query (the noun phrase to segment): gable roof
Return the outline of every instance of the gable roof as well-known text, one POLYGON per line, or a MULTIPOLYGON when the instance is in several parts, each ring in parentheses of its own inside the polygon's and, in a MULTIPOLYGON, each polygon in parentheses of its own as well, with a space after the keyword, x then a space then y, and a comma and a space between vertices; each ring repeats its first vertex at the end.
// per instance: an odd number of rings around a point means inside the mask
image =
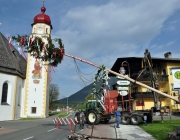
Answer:
MULTIPOLYGON (((141 62, 143 58, 144 57, 124 57, 122 58, 117 58, 117 59, 113 65, 111 69, 111 70, 119 73, 119 69, 124 61, 128 62, 129 64, 130 71, 131 77, 133 73, 138 73, 141 69, 141 62)), ((178 58, 157 58, 153 57, 151 58, 153 63, 169 63, 167 62, 176 63, 180 63, 180 59, 178 58)), ((110 73, 107 75, 111 76, 115 76, 114 74, 110 73)))
POLYGON ((21 54, 19 54, 19 52, 15 49, 13 45, 10 45, 7 39, 0 33, 0 72, 16 75, 21 77, 25 79, 26 77, 26 68, 27 62, 21 54))

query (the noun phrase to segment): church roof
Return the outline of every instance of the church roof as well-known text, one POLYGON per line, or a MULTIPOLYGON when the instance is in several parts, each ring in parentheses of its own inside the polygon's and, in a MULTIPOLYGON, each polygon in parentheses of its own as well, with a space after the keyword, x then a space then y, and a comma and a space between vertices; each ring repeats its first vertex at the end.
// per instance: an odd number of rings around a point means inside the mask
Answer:
POLYGON ((19 54, 19 52, 15 49, 13 45, 10 45, 7 39, 0 33, 0 72, 2 73, 6 73, 19 76, 25 79, 26 77, 26 68, 27 62, 21 54, 19 54))
POLYGON ((49 16, 45 14, 46 8, 44 6, 41 8, 41 12, 43 12, 39 14, 34 17, 34 23, 32 25, 36 24, 37 23, 44 23, 51 26, 51 30, 52 29, 51 20, 49 16))

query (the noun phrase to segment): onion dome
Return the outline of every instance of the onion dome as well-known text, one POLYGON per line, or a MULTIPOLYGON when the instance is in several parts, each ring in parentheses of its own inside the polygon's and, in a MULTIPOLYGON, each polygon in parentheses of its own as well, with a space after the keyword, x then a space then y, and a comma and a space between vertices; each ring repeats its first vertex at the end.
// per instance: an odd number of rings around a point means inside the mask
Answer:
POLYGON ((47 24, 51 26, 51 30, 52 28, 51 21, 49 16, 45 14, 46 9, 44 6, 41 8, 41 12, 43 12, 39 14, 34 17, 34 24, 33 22, 32 26, 37 23, 43 23, 47 24))

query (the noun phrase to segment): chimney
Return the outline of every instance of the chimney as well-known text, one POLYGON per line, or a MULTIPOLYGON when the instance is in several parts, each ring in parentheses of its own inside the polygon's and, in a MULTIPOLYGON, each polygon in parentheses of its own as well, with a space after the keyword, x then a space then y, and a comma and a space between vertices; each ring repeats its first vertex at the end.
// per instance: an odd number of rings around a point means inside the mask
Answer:
POLYGON ((172 56, 171 52, 168 52, 164 54, 164 57, 167 58, 172 58, 172 56))

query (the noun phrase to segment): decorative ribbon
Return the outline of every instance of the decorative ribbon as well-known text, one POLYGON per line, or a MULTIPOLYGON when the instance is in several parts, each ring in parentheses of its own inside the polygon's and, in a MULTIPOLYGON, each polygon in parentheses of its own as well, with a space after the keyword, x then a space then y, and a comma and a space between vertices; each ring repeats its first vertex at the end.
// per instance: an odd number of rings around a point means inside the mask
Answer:
POLYGON ((11 37, 8 36, 8 41, 10 49, 13 50, 13 47, 11 43, 11 37))
POLYGON ((50 66, 50 69, 54 71, 55 73, 54 66, 50 66))
POLYGON ((36 39, 35 35, 31 40, 30 44, 32 45, 33 41, 37 40, 36 39))
POLYGON ((101 68, 101 69, 99 69, 95 77, 92 90, 93 94, 97 95, 101 93, 103 90, 106 84, 107 79, 106 74, 106 68, 103 64, 101 68), (98 80, 98 78, 100 75, 101 70, 103 71, 101 79, 102 81, 102 83, 98 91, 96 91, 96 84, 98 80))
POLYGON ((27 57, 25 53, 24 54, 24 49, 25 48, 21 47, 22 52, 26 60, 27 60, 27 57))

